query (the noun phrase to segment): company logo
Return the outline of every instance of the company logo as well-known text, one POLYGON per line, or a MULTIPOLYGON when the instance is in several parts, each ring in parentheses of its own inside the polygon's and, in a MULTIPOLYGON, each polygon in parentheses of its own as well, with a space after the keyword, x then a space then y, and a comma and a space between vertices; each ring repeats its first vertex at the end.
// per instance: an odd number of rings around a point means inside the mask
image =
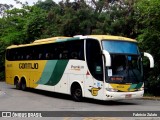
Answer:
POLYGON ((71 65, 71 70, 74 70, 81 71, 79 70, 84 69, 84 66, 78 66, 80 65, 77 66, 71 65))
POLYGON ((13 117, 17 117, 21 118, 28 117, 42 117, 42 113, 40 112, 2 112, 2 117, 8 117, 6 118, 13 117))
POLYGON ((93 87, 90 89, 88 89, 91 93, 93 96, 97 96, 98 95, 98 91, 102 88, 98 87, 98 88, 93 87))
POLYGON ((2 117, 12 117, 11 114, 11 112, 2 112, 2 117))
POLYGON ((38 69, 39 65, 38 63, 19 63, 19 69, 38 69))

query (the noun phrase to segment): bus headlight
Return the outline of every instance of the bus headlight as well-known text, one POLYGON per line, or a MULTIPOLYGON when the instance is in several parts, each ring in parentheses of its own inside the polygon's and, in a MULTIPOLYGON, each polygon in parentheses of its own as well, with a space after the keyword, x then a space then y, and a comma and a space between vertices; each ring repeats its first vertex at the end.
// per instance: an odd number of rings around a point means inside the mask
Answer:
POLYGON ((119 90, 112 88, 106 88, 107 91, 112 92, 117 92, 119 90))

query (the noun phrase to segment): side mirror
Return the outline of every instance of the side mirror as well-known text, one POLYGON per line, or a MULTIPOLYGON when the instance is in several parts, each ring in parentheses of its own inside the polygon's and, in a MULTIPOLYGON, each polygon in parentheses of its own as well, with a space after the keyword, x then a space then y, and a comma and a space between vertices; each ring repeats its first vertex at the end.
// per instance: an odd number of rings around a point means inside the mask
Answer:
POLYGON ((150 62, 150 68, 154 68, 154 60, 152 55, 146 52, 144 52, 143 55, 144 56, 148 58, 150 62))
POLYGON ((104 50, 102 51, 104 56, 105 56, 106 66, 106 67, 110 67, 111 65, 111 57, 108 51, 104 50))

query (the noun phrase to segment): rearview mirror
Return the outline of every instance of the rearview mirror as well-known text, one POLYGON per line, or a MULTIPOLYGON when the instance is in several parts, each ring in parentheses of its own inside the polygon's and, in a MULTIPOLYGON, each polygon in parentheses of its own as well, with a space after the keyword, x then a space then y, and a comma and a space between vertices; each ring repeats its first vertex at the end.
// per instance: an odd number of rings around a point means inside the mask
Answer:
POLYGON ((144 52, 143 55, 144 56, 148 58, 150 62, 150 68, 154 68, 154 60, 152 55, 146 52, 144 52))
POLYGON ((110 67, 111 65, 111 57, 108 51, 104 50, 103 49, 103 54, 105 57, 106 64, 105 62, 106 67, 110 67))

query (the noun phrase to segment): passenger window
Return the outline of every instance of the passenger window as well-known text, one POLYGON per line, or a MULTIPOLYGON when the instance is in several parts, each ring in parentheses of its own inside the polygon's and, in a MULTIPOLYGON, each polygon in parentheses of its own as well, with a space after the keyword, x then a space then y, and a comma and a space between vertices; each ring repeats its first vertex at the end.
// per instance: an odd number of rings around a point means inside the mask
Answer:
POLYGON ((6 54, 6 58, 9 60, 47 60, 68 59, 73 59, 84 60, 84 40, 77 40, 73 41, 70 41, 57 43, 45 44, 32 46, 20 47, 21 48, 8 49, 6 54))

